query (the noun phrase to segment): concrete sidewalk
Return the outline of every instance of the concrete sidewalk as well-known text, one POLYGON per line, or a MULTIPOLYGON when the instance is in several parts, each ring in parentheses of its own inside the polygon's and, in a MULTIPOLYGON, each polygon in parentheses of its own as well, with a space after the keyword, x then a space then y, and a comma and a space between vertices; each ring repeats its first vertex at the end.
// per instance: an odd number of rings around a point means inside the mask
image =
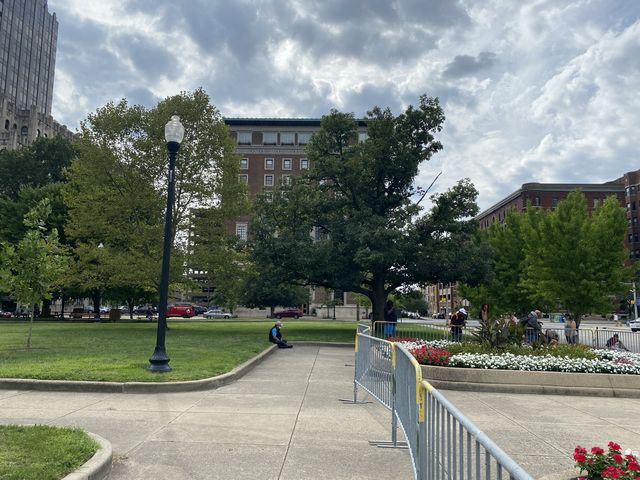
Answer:
POLYGON ((108 480, 153 478, 170 480, 193 479, 374 479, 385 478, 412 479, 413 475, 407 450, 383 449, 368 445, 369 440, 390 440, 390 413, 375 402, 354 405, 339 400, 353 398, 354 348, 298 346, 292 349, 277 351, 234 384, 203 392, 143 394, 0 391, 0 423, 40 423, 81 427, 108 439, 113 445, 114 465, 108 480))
MULTIPOLYGON (((157 478, 161 480, 204 479, 413 479, 408 451, 370 447, 369 440, 390 440, 390 413, 375 401, 356 405, 341 402, 353 398, 354 353, 352 347, 297 346, 293 349, 276 351, 235 383, 212 390, 198 392, 141 394, 46 392, 0 390, 0 423, 32 423, 78 426, 106 438, 113 445, 114 465, 108 480, 157 478)), ((536 478, 572 468, 571 452, 576 445, 605 447, 609 440, 633 450, 640 450, 640 399, 442 391, 444 395, 506 452, 536 478)), ((359 393, 359 400, 367 398, 364 393, 359 393)))

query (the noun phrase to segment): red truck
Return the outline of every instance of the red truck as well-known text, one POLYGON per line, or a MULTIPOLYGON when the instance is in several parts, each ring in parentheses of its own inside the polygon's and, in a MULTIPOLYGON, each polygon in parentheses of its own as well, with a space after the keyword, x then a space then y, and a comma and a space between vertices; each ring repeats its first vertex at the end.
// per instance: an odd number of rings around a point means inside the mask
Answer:
POLYGON ((181 304, 174 304, 167 306, 167 312, 166 317, 178 317, 189 318, 195 316, 195 310, 193 305, 189 304, 185 304, 179 303, 181 304))

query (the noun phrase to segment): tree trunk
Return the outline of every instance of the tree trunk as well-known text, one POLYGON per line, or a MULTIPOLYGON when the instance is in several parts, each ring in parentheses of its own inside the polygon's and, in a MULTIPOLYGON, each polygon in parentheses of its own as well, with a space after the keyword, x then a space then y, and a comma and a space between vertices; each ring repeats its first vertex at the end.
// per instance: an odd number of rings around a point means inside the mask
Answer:
POLYGON ((94 318, 100 318, 100 302, 101 298, 100 291, 98 290, 94 290, 93 295, 93 308, 94 318))
POLYGON ((134 298, 128 298, 127 300, 127 304, 129 308, 129 312, 130 320, 133 320, 134 298))
POLYGON ((64 311, 67 298, 67 297, 63 292, 60 297, 61 306, 60 317, 62 319, 64 319, 64 311))
POLYGON ((373 290, 372 294, 370 298, 372 305, 372 322, 379 321, 384 321, 384 304, 385 304, 387 295, 384 288, 384 277, 381 275, 374 274, 373 281, 373 290))
POLYGON ((30 320, 28 334, 27 343, 26 347, 28 348, 26 349, 30 349, 32 345, 32 329, 34 320, 35 312, 36 305, 34 304, 32 309, 31 310, 30 320))

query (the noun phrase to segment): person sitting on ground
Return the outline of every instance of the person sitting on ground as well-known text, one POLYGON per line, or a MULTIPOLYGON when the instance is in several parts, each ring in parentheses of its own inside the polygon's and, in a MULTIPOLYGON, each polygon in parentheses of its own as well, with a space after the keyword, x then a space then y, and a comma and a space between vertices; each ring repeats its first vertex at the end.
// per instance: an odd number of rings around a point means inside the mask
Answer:
POLYGON ((559 336, 557 332, 555 330, 547 329, 545 332, 545 338, 547 343, 551 344, 555 344, 559 343, 559 336))
POLYGON ((286 340, 282 338, 281 330, 282 322, 278 320, 270 330, 269 333, 269 342, 272 343, 277 344, 279 348, 293 348, 293 345, 288 344, 286 340))
POLYGON ((628 351, 628 350, 619 339, 619 336, 616 332, 608 341, 607 339, 606 346, 608 348, 615 349, 628 351))

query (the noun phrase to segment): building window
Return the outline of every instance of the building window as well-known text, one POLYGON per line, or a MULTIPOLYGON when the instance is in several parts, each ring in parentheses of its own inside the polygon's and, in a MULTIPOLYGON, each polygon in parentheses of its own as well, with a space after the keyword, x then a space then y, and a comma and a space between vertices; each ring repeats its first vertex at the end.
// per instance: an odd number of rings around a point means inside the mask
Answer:
POLYGON ((309 163, 308 159, 300 159, 300 170, 305 170, 309 168, 309 163))
POLYGON ((282 170, 291 170, 292 168, 292 160, 289 158, 283 158, 282 161, 282 170))
POLYGON ((266 145, 276 145, 277 143, 277 133, 275 132, 264 132, 263 135, 263 144, 266 145))
POLYGON ((282 175, 282 184, 285 185, 291 185, 291 177, 292 176, 284 174, 286 175, 282 175))
POLYGON ((556 207, 558 202, 558 198, 557 197, 553 197, 552 200, 552 207, 554 208, 556 207))
POLYGON ((249 159, 247 158, 241 158, 240 161, 240 169, 243 170, 248 170, 249 166, 249 159))
POLYGON ((361 143, 365 142, 368 138, 368 136, 367 132, 358 132, 358 142, 361 143))
POLYGON ((273 186, 274 182, 274 175, 272 174, 266 174, 268 175, 264 175, 264 186, 273 186))
POLYGON ((248 227, 247 223, 236 223, 236 234, 239 239, 245 241, 247 240, 247 227, 248 227))
POLYGON ((280 135, 280 144, 283 145, 294 145, 294 142, 295 136, 293 132, 282 132, 280 135))
POLYGON ((631 203, 631 210, 635 211, 636 209, 636 202, 634 201, 632 202, 631 203))
POLYGON ((633 241, 635 242, 638 242, 639 238, 638 234, 636 233, 635 232, 634 237, 633 241))
POLYGON ((264 197, 267 202, 271 203, 273 200, 273 192, 271 191, 265 191, 264 193, 264 197))
POLYGON ((274 159, 272 158, 265 158, 265 161, 264 166, 265 170, 273 170, 274 168, 274 159))
POLYGON ((540 206, 540 198, 539 196, 535 196, 534 199, 534 206, 540 206))
POLYGON ((299 132, 298 135, 298 144, 301 145, 305 145, 309 143, 311 137, 311 133, 309 132, 299 132))
POLYGON ((239 177, 239 183, 246 184, 248 184, 248 174, 239 174, 238 179, 239 177))
POLYGON ((602 201, 598 198, 594 198, 593 201, 593 208, 595 209, 599 207, 601 202, 602 201))
POLYGON ((636 186, 634 185, 632 186, 631 187, 631 192, 634 193, 636 192, 636 186))
POLYGON ((637 217, 633 217, 633 224, 637 224, 637 217))
POLYGON ((238 144, 241 145, 251 145, 252 141, 251 136, 252 136, 252 132, 248 131, 239 131, 237 135, 238 135, 238 144))
POLYGON ((631 208, 631 204, 629 203, 627 203, 626 208, 628 212, 631 208))
POLYGON ((7 119, 5 122, 5 129, 8 130, 9 130, 10 126, 10 121, 7 119))
POLYGON ((631 242, 632 242, 633 238, 633 235, 632 234, 628 234, 628 241, 631 242))

